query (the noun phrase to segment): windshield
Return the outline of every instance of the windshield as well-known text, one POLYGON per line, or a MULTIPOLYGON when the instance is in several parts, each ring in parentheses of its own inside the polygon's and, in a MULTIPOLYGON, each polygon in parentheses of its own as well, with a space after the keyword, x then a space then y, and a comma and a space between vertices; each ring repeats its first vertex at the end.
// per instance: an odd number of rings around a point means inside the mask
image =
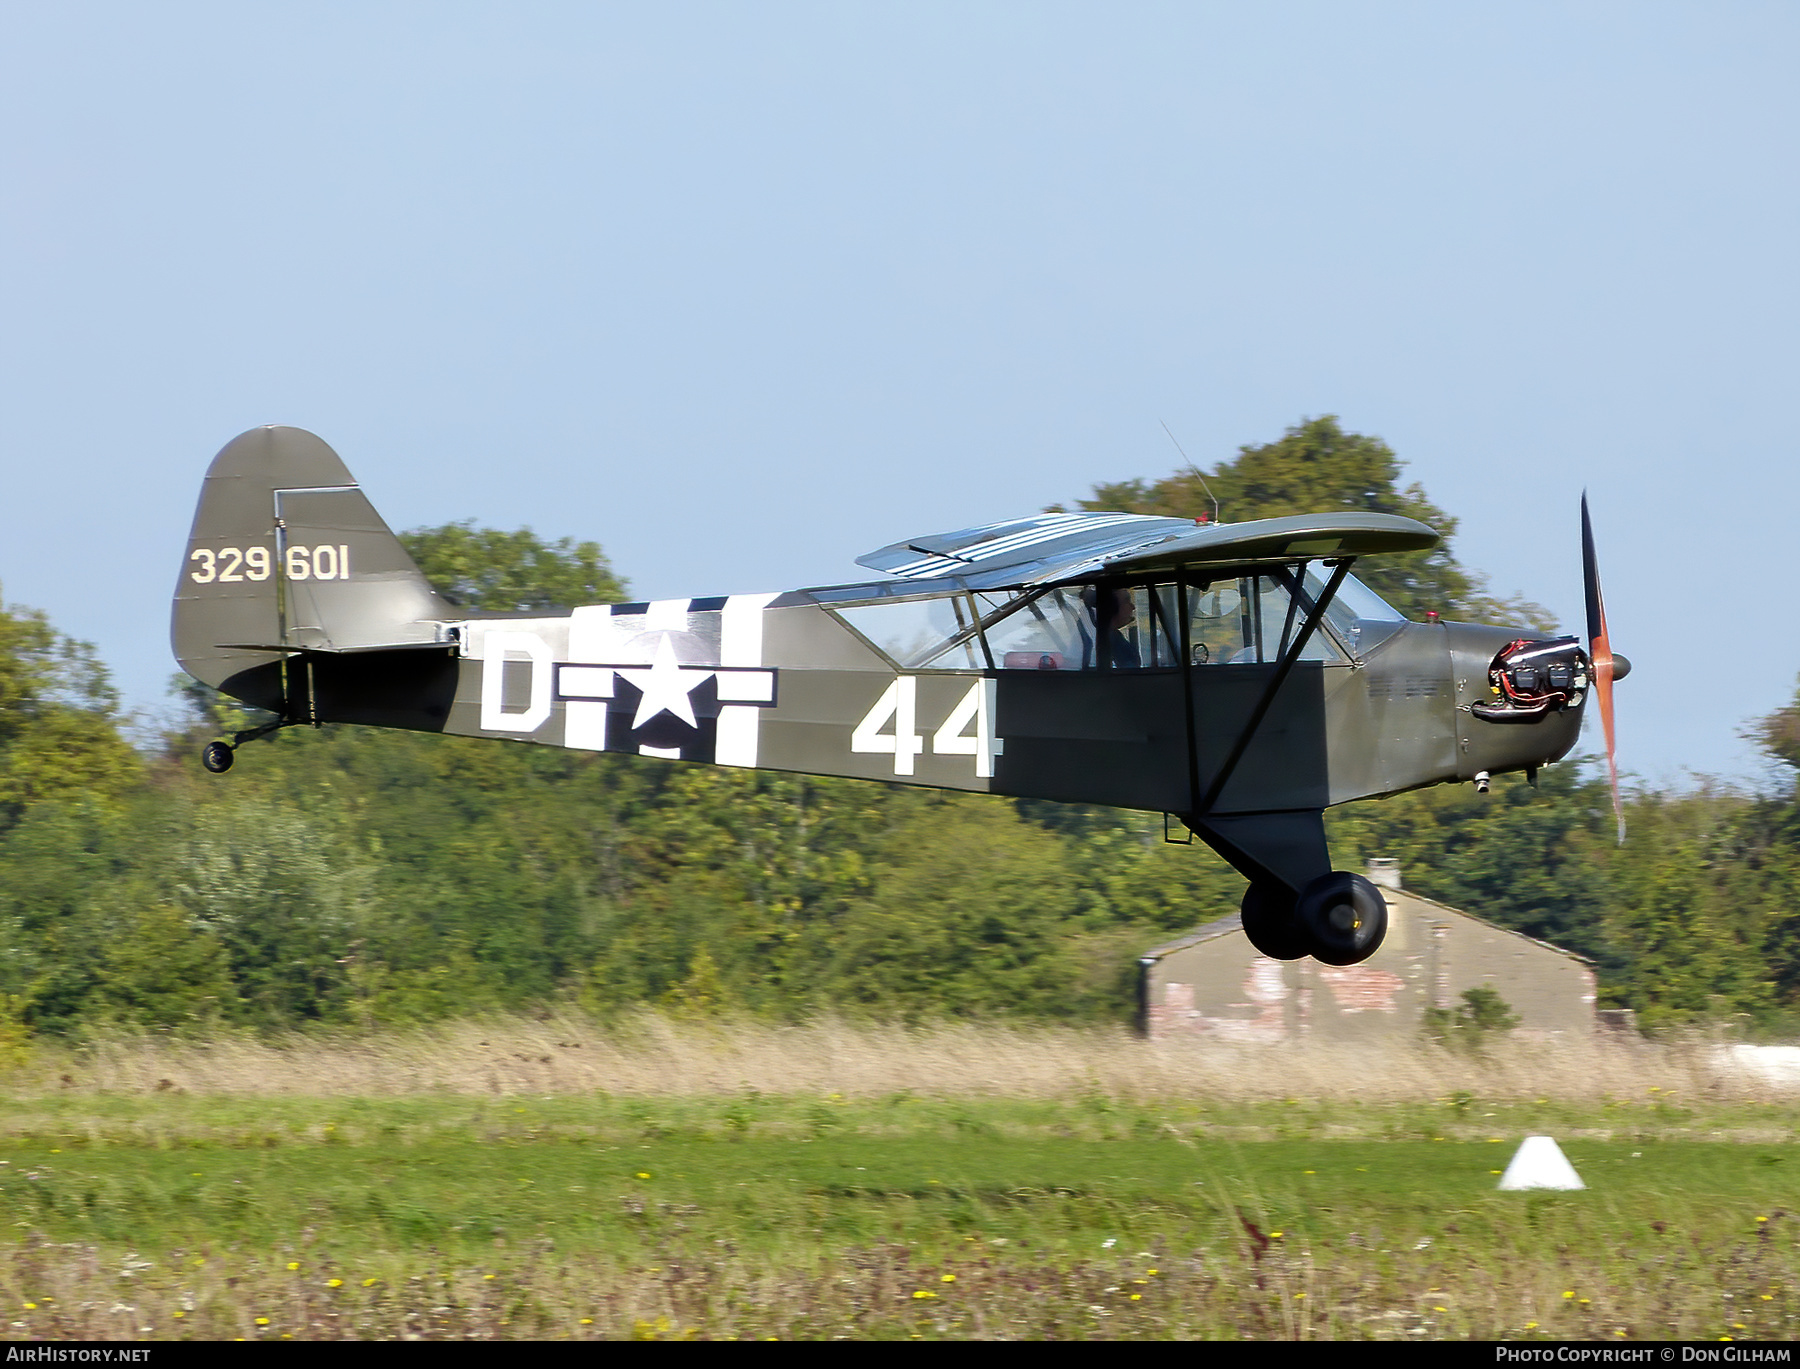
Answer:
MULTIPOLYGON (((1356 656, 1361 656, 1399 630, 1408 620, 1353 575, 1347 575, 1325 614, 1331 628, 1356 656)), ((1305 581, 1307 592, 1315 597, 1322 592, 1331 572, 1327 567, 1315 563, 1307 567, 1305 581)))

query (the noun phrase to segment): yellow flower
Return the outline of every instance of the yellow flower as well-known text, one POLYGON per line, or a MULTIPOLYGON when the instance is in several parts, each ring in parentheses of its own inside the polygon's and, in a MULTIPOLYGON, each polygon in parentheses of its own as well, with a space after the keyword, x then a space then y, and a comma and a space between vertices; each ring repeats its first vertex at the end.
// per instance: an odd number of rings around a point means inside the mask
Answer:
POLYGON ((1130 1300, 1136 1301, 1137 1300, 1141 1300, 1142 1295, 1137 1293, 1130 1294, 1130 1300))
POLYGON ((286 1268, 290 1271, 297 1271, 300 1267, 299 1262, 289 1262, 286 1268))
POLYGON ((1576 1296, 1572 1289, 1564 1292, 1562 1296, 1565 1300, 1572 1299, 1576 1296))
POLYGON ((580 1325, 593 1325, 593 1319, 589 1318, 582 1318, 578 1321, 580 1325))
POLYGON ((927 1290, 917 1290, 911 1296, 916 1300, 932 1299, 937 1297, 936 1294, 927 1290))
POLYGON ((1528 1330, 1537 1329, 1540 1323, 1533 1321, 1525 1324, 1525 1329, 1528 1330))
POLYGON ((957 1276, 953 1274, 946 1274, 941 1277, 941 1282, 948 1283, 952 1283, 956 1281, 957 1276))
POLYGON ((24 1308, 27 1310, 37 1310, 38 1304, 28 1301, 23 1304, 24 1308))
POLYGON ((266 1326, 270 1324, 269 1319, 265 1317, 255 1318, 255 1324, 259 1326, 266 1326))
POLYGON ((371 1287, 377 1284, 379 1280, 375 1278, 369 1278, 364 1280, 362 1286, 367 1287, 371 1287))
POLYGON ((177 1310, 173 1314, 174 1318, 179 1319, 185 1318, 186 1314, 185 1311, 177 1310))
POLYGON ((340 1288, 343 1284, 343 1280, 338 1278, 334 1278, 327 1281, 327 1286, 331 1288, 340 1288))
POLYGON ((637 1178, 646 1180, 651 1178, 653 1176, 648 1172, 638 1172, 636 1175, 637 1178))
POLYGON ((1146 1271, 1148 1276, 1154 1277, 1158 1275, 1160 1271, 1157 1269, 1153 1268, 1146 1271))

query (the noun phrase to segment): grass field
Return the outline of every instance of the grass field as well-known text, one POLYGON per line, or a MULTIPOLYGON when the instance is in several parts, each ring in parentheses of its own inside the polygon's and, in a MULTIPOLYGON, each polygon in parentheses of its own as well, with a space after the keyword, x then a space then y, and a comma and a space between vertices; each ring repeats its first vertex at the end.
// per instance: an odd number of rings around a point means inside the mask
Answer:
POLYGON ((1517 1048, 1484 1060, 1402 1049, 1377 1058, 1324 1051, 1157 1049, 1118 1035, 964 1029, 928 1032, 682 1026, 650 1018, 614 1032, 575 1020, 460 1025, 427 1035, 269 1043, 118 1042, 62 1058, 42 1054, 14 1080, 0 1124, 0 1293, 14 1337, 709 1337, 1792 1338, 1800 1315, 1799 1106, 1714 1070, 1700 1050, 1517 1048), (1497 1173, 1526 1134, 1555 1135, 1590 1187, 1579 1193, 1498 1193, 1497 1173))

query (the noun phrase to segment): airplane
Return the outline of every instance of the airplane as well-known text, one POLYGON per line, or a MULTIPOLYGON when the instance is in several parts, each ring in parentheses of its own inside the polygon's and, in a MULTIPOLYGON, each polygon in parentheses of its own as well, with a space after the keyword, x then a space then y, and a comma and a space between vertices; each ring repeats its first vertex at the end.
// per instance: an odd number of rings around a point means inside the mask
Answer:
POLYGON ((1386 935, 1386 902, 1364 876, 1332 869, 1322 816, 1329 806, 1455 781, 1486 791, 1494 773, 1538 770, 1575 745, 1589 695, 1598 696, 1620 827, 1611 690, 1631 666, 1610 647, 1585 496, 1582 511, 1588 643, 1501 627, 1404 618, 1349 572, 1359 556, 1427 550, 1440 540, 1428 525, 1398 515, 1343 511, 1232 523, 1120 513, 1049 513, 893 543, 857 559, 882 579, 772 593, 580 606, 565 612, 469 612, 429 584, 335 451, 301 428, 267 425, 242 434, 219 451, 205 478, 172 606, 173 652, 188 674, 273 718, 203 748, 208 771, 228 771, 238 746, 286 727, 346 723, 1159 812, 1168 835, 1186 828, 1246 877, 1242 926, 1260 953, 1347 967, 1372 956, 1386 935))

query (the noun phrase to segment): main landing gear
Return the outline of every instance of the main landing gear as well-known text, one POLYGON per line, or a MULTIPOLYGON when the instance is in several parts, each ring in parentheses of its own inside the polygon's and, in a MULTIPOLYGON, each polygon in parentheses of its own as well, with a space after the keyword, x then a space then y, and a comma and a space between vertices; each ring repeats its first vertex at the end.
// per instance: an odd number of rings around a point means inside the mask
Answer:
POLYGON ((231 741, 215 740, 206 744, 201 751, 201 763, 209 773, 222 774, 231 769, 234 763, 236 749, 246 743, 270 734, 284 727, 298 725, 293 721, 283 719, 234 734, 231 741))
POLYGON ((1244 895, 1240 911, 1247 938, 1258 951, 1275 960, 1296 960, 1308 955, 1333 967, 1353 965, 1368 959, 1381 946, 1387 927, 1387 905, 1379 890, 1366 877, 1336 870, 1311 881, 1297 894, 1286 886, 1269 881, 1252 882, 1244 895))

